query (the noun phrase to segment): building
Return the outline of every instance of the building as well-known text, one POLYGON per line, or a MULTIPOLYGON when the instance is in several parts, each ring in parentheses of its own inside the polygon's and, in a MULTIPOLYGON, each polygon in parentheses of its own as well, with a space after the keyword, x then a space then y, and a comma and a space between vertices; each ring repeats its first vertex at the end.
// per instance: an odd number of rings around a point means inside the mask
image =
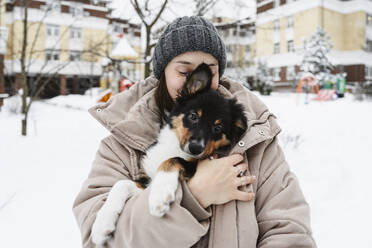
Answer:
POLYGON ((252 82, 254 75, 254 70, 253 70, 255 51, 254 53, 255 41, 255 24, 253 20, 249 18, 242 20, 232 20, 224 18, 216 18, 211 20, 216 27, 221 37, 224 41, 226 48, 227 64, 225 74, 229 76, 245 83, 252 82))
POLYGON ((273 78, 277 88, 288 86, 294 75, 299 72, 302 58, 299 53, 303 47, 303 42, 315 31, 317 27, 322 27, 332 38, 333 48, 330 54, 333 63, 336 67, 334 72, 347 72, 347 82, 364 82, 368 80, 372 80, 372 1, 368 0, 353 0, 349 1, 331 0, 316 0, 312 1, 304 0, 258 0, 257 5, 256 28, 256 57, 267 59, 268 65, 271 69, 273 78))
POLYGON ((143 76, 143 64, 137 61, 141 55, 141 24, 136 24, 130 23, 128 19, 116 17, 117 18, 110 18, 110 25, 112 30, 111 32, 112 48, 117 48, 119 54, 115 53, 115 51, 112 51, 111 56, 116 59, 123 60, 128 59, 121 64, 122 75, 128 78, 132 81, 139 81, 143 76))
MULTIPOLYGON (((117 34, 121 33, 126 38, 135 44, 139 44, 138 39, 140 27, 127 22, 122 29, 118 28, 119 19, 112 18, 108 0, 28 0, 28 20, 29 24, 27 41, 28 47, 26 54, 28 83, 31 87, 39 77, 45 80, 53 78, 44 90, 40 97, 49 97, 61 94, 78 93, 82 94, 87 88, 99 85, 99 81, 102 74, 102 59, 110 56, 111 52, 117 43, 117 34)), ((5 61, 6 91, 12 94, 21 86, 21 66, 20 61, 23 36, 23 27, 24 13, 21 1, 17 0, 6 0, 5 23, 9 31, 5 61)))
POLYGON ((4 70, 4 57, 6 50, 6 42, 8 34, 8 30, 5 25, 5 4, 4 0, 0 0, 0 111, 3 104, 3 99, 8 95, 6 94, 5 93, 5 89, 4 70))

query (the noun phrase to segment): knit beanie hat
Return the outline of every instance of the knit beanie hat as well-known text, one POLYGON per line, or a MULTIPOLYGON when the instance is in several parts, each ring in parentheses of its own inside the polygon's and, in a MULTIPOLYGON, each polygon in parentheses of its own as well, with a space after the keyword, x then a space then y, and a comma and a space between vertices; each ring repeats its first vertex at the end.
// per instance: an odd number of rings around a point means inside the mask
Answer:
POLYGON ((178 18, 169 24, 161 35, 155 47, 153 58, 153 72, 156 78, 160 79, 161 74, 169 62, 175 57, 183 53, 190 51, 200 51, 211 54, 213 56, 219 61, 219 76, 221 77, 224 72, 226 64, 226 57, 225 46, 216 29, 212 23, 205 19, 199 16, 194 16, 188 17, 186 16, 178 18))

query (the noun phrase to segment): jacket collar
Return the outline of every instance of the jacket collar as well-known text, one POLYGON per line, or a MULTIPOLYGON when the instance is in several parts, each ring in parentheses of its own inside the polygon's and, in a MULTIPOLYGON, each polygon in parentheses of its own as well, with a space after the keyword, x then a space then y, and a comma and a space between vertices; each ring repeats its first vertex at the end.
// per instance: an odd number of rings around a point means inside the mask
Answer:
MULTIPOLYGON (((140 151, 145 152, 149 146, 155 142, 160 129, 160 113, 154 98, 155 91, 158 81, 154 77, 150 77, 145 80, 136 84, 127 91, 120 93, 113 97, 106 103, 99 104, 88 111, 103 125, 107 128, 118 141, 140 151)), ((271 117, 276 117, 268 111, 268 109, 255 95, 240 84, 231 80, 226 77, 222 77, 221 81, 225 82, 219 85, 218 90, 224 97, 229 98, 235 97, 244 107, 246 116, 248 120, 248 128, 241 140, 231 151, 231 153, 242 153, 254 145, 272 137, 276 135, 280 130, 279 126, 274 122, 266 121, 271 117), (230 87, 228 90, 225 86, 226 82, 230 87)))

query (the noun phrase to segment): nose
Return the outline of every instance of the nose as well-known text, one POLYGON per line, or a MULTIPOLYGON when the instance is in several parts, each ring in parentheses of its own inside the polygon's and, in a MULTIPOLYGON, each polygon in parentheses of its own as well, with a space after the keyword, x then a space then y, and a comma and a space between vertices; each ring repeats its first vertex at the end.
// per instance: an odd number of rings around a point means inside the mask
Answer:
POLYGON ((189 150, 192 155, 198 155, 202 153, 204 148, 204 146, 199 142, 191 142, 189 145, 189 150))

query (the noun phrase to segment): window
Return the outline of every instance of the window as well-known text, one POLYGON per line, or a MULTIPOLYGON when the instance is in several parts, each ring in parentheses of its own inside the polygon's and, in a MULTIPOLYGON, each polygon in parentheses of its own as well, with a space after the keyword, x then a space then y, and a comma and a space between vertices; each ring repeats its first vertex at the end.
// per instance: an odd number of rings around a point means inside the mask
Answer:
POLYGON ((239 35, 240 37, 244 37, 248 35, 247 34, 246 31, 240 31, 239 35))
POLYGON ((279 43, 275 43, 274 46, 274 54, 279 54, 280 52, 280 47, 279 43))
POLYGON ((294 80, 296 75, 295 74, 295 67, 293 66, 287 66, 286 71, 286 76, 287 80, 294 80))
POLYGON ((49 0, 48 2, 47 0, 46 7, 48 11, 59 12, 61 11, 61 6, 59 1, 53 1, 49 0))
POLYGON ((288 16, 287 19, 287 28, 293 28, 294 25, 293 16, 288 16))
POLYGON ((279 20, 275 20, 274 23, 274 31, 277 32, 280 30, 279 20))
POLYGON ((293 40, 289 40, 287 46, 288 52, 294 52, 294 44, 293 40))
POLYGON ((81 52, 79 51, 70 51, 70 55, 69 58, 70 56, 70 61, 81 61, 81 52))
POLYGON ((233 51, 232 46, 230 43, 230 45, 226 45, 226 52, 231 53, 232 53, 232 49, 233 51))
POLYGON ((59 35, 59 27, 55 25, 47 25, 47 37, 58 37, 59 35))
POLYGON ((247 60, 245 62, 245 68, 248 68, 250 66, 250 62, 251 61, 247 60))
POLYGON ((372 80, 372 67, 365 66, 365 78, 368 80, 372 80))
POLYGON ((114 27, 114 32, 120 33, 121 32, 121 28, 119 24, 115 24, 114 27))
POLYGON ((76 3, 72 5, 69 8, 69 13, 73 15, 74 16, 83 16, 83 8, 81 4, 76 3))
POLYGON ((368 52, 372 52, 372 40, 368 40, 367 38, 366 45, 366 49, 368 52))
POLYGON ((59 51, 57 50, 50 50, 50 49, 46 51, 46 60, 49 61, 58 61, 59 59, 59 51))
POLYGON ((367 25, 371 25, 372 27, 372 14, 367 14, 367 18, 366 22, 367 20, 367 25))
POLYGON ((281 80, 280 75, 281 68, 274 68, 273 71, 273 80, 275 81, 279 81, 281 80))
POLYGON ((245 53, 249 53, 250 51, 250 46, 249 45, 245 45, 245 53))
POLYGON ((70 39, 75 39, 73 40, 80 39, 81 39, 82 35, 81 34, 81 29, 79 28, 71 28, 70 31, 70 39))

